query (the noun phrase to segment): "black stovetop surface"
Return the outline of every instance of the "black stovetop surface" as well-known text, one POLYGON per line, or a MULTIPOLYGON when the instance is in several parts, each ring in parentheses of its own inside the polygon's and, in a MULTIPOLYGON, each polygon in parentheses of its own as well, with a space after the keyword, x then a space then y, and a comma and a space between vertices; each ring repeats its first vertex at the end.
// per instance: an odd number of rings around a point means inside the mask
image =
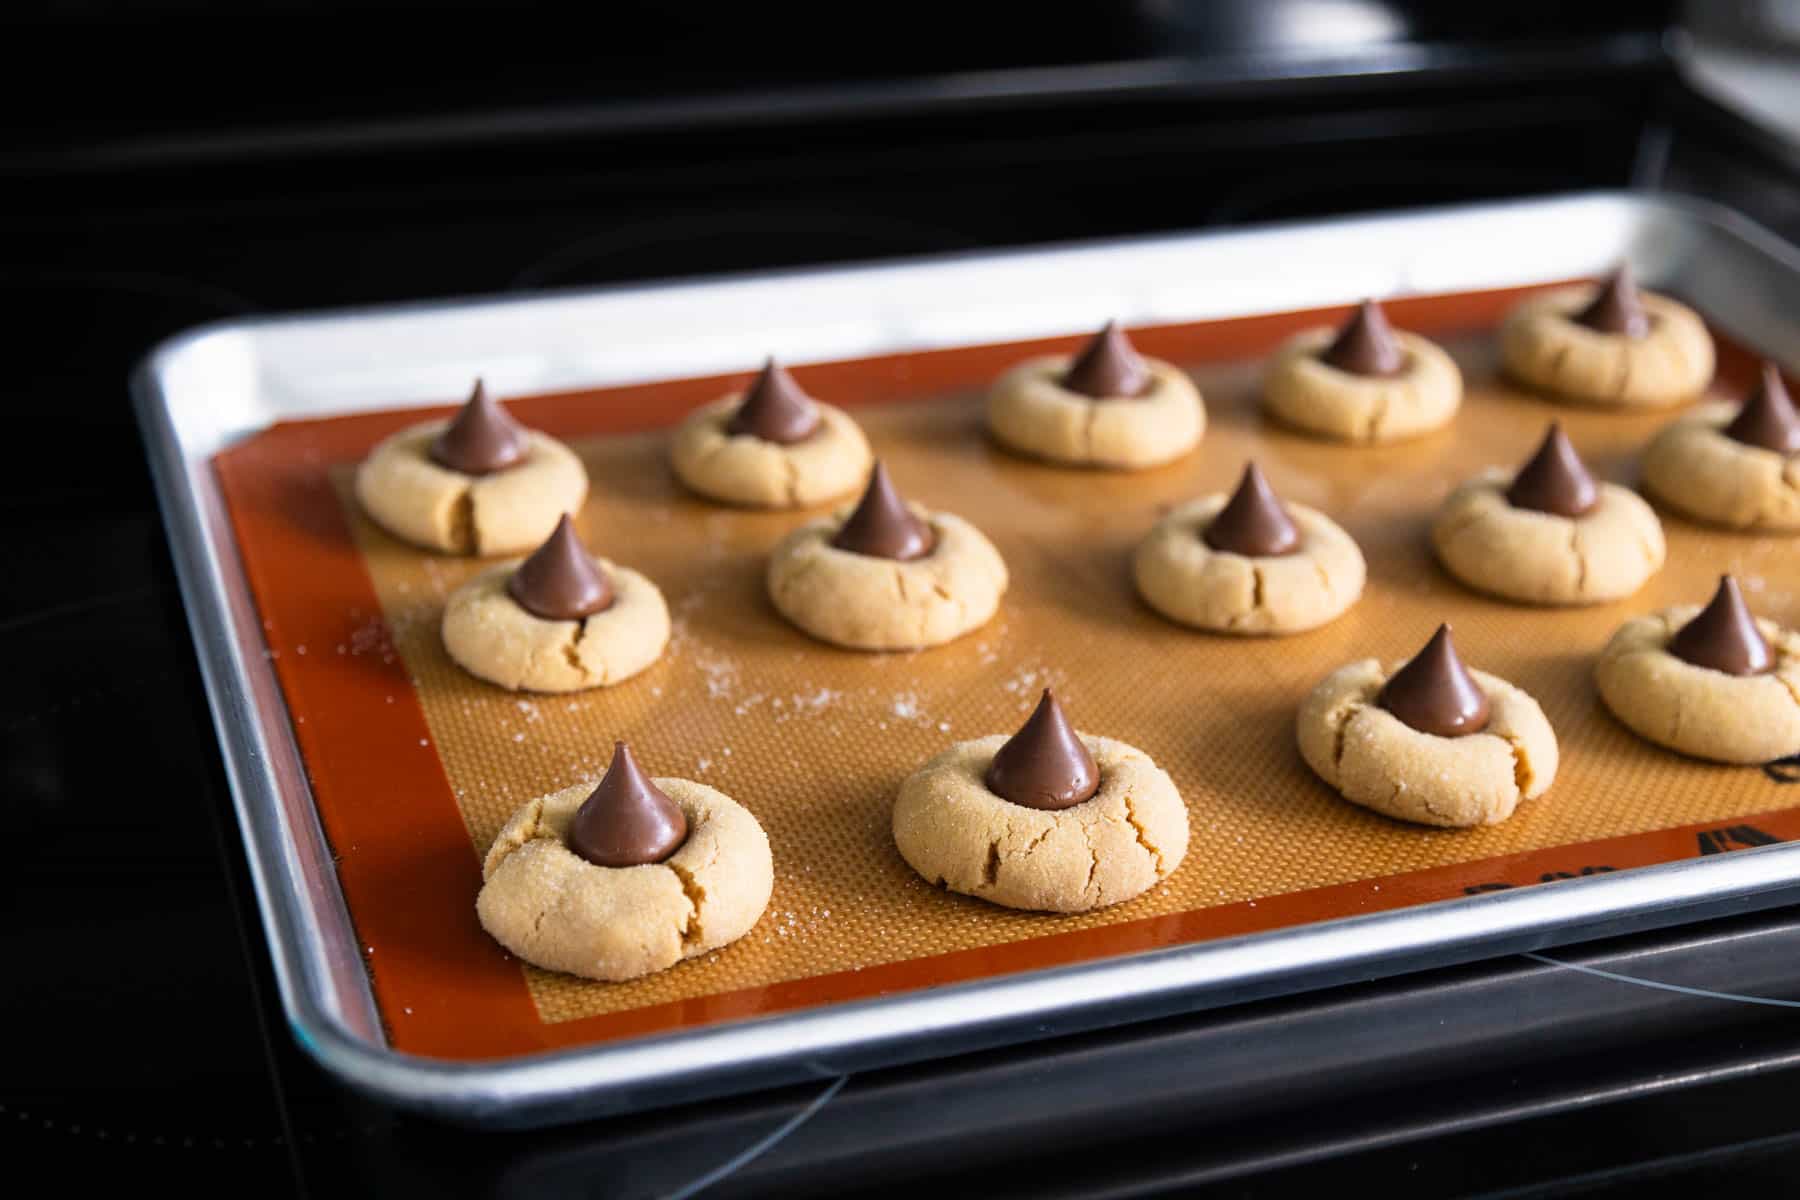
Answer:
POLYGON ((136 126, 92 126, 64 146, 137 146, 138 158, 47 154, 45 137, 0 158, 14 217, 0 231, 0 280, 27 335, 9 341, 11 454, 0 484, 6 567, 0 587, 0 769, 12 849, 3 887, 7 986, 0 990, 0 1152, 10 1162, 49 1163, 76 1194, 152 1179, 329 1194, 673 1195, 760 1147, 705 1195, 978 1192, 1074 1197, 1165 1194, 1213 1185, 1233 1195, 1378 1188, 1396 1195, 1594 1193, 1740 1185, 1777 1192, 1800 1165, 1800 1121, 1785 1100, 1800 1077, 1800 913, 1770 912, 1555 954, 1672 991, 1521 957, 1134 1027, 777 1093, 533 1134, 448 1132, 344 1095, 296 1048, 280 1014, 187 630, 124 391, 128 369, 156 340, 196 323, 247 314, 894 256, 1589 188, 1665 187, 1722 198, 1793 238, 1800 233, 1800 188, 1791 157, 1680 88, 1652 35, 1607 36, 1468 56, 1450 76, 1393 63, 1223 91, 1201 80, 1102 99, 1050 88, 1021 102, 833 117, 825 110, 735 126, 721 117, 634 133, 576 120, 554 137, 365 136, 367 124, 344 123, 262 156, 186 140, 159 160, 136 126), (1278 1043, 1293 1060, 1279 1089, 1255 1052, 1278 1043), (1234 1092, 1217 1082, 1234 1071, 1265 1082, 1234 1092))

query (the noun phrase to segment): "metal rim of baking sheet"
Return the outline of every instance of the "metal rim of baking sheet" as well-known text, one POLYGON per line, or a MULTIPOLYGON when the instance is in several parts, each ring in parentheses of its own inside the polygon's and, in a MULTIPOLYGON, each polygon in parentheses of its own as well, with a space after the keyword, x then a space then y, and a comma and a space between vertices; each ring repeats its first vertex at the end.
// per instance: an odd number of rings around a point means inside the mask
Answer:
POLYGON ((449 1120, 498 1128, 542 1125, 755 1089, 1783 903, 1800 897, 1800 845, 1771 846, 635 1039, 485 1063, 446 1062, 399 1053, 388 1046, 209 462, 218 450, 276 420, 454 400, 474 374, 505 395, 729 372, 774 350, 793 363, 1083 332, 1112 317, 1130 325, 1227 318, 1405 295, 1494 289, 1598 273, 1627 258, 1646 282, 1679 290, 1736 339, 1767 350, 1800 346, 1800 251, 1733 212, 1703 202, 1627 193, 1600 193, 1215 232, 696 281, 227 322, 181 334, 156 348, 133 374, 133 391, 284 1008, 299 1043, 333 1075, 380 1100, 449 1120))

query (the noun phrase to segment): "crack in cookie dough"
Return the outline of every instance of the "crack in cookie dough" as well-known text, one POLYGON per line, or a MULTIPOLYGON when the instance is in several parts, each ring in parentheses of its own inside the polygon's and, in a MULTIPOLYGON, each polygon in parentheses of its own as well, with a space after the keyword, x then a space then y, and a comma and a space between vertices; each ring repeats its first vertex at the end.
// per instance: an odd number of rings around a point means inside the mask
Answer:
POLYGON ((1148 889, 1179 867, 1188 848, 1188 814, 1171 780, 1142 753, 1110 739, 1081 735, 1101 770, 1100 788, 1092 798, 1065 810, 1047 811, 1012 804, 988 790, 982 777, 1005 737, 997 736, 956 744, 929 761, 902 784, 892 816, 896 848, 921 877, 953 891, 1011 907, 1038 911, 1077 912, 1127 900, 1148 889))
POLYGON ((1529 793, 1530 789, 1532 774, 1526 749, 1521 739, 1516 736, 1506 736, 1505 739, 1510 749, 1513 760, 1513 771, 1515 788, 1521 797, 1529 793))
POLYGON ((1368 425, 1363 439, 1372 443, 1381 441, 1386 419, 1391 405, 1391 394, 1385 391, 1376 395, 1368 425))
POLYGON ((1585 605, 1621 599, 1637 591, 1666 561, 1666 543, 1655 512, 1636 493, 1613 483, 1599 482, 1595 505, 1577 518, 1514 507, 1505 495, 1511 476, 1498 469, 1489 469, 1449 494, 1433 520, 1431 538, 1438 560, 1453 577, 1477 591, 1520 602, 1550 605, 1585 605))
POLYGON ((1128 792, 1124 799, 1126 820, 1132 829, 1137 842, 1153 859, 1157 875, 1161 877, 1167 875, 1162 852, 1150 839, 1148 831, 1138 818, 1132 797, 1128 792))
POLYGON ((1334 769, 1330 781, 1335 781, 1337 769, 1341 768, 1345 752, 1349 727, 1362 707, 1357 705, 1347 709, 1334 721, 1327 717, 1333 732, 1333 747, 1331 761, 1334 769))
POLYGON ((1322 591, 1327 597, 1335 597, 1335 588, 1333 579, 1323 563, 1315 558, 1312 563, 1322 591))
POLYGON ((1464 827, 1504 821, 1521 801, 1540 797, 1552 784, 1558 762, 1555 736, 1536 701, 1516 686, 1480 671, 1470 672, 1490 699, 1490 723, 1484 731, 1450 739, 1416 731, 1373 702, 1391 672, 1372 658, 1350 664, 1327 676, 1303 702, 1295 725, 1302 756, 1317 775, 1349 801, 1399 819, 1437 826, 1464 827))
POLYGON ((1159 521, 1133 553, 1132 570, 1138 592, 1148 605, 1171 620, 1213 632, 1247 634, 1293 633, 1317 627, 1343 613, 1361 596, 1367 568, 1356 544, 1334 521, 1306 506, 1290 503, 1285 506, 1301 538, 1293 554, 1253 558, 1214 550, 1203 539, 1205 529, 1229 499, 1217 493, 1179 506, 1159 521))
POLYGON ((599 867, 579 857, 565 844, 569 826, 592 787, 584 783, 527 803, 510 819, 485 858, 477 912, 484 929, 513 954, 542 968, 611 981, 634 978, 725 946, 750 930, 766 908, 774 883, 768 839, 752 814, 720 792, 692 781, 658 777, 654 783, 681 807, 689 822, 688 839, 663 863, 621 868, 599 867))
POLYGON ((458 494, 453 505, 449 536, 451 547, 457 553, 474 555, 479 553, 479 537, 475 517, 473 493, 465 486, 458 494))
POLYGON ((1564 364, 1570 352, 1570 347, 1566 345, 1556 347, 1546 368, 1551 377, 1559 378, 1564 364))
POLYGON ((802 491, 799 465, 790 457, 784 456, 782 460, 785 474, 785 498, 787 507, 798 507, 802 505, 802 491))
POLYGON ((691 910, 681 932, 681 938, 684 945, 694 945, 703 939, 701 919, 706 893, 693 872, 672 862, 670 868, 678 878, 691 910))
POLYGON ((563 652, 568 665, 577 672, 585 684, 589 680, 590 672, 581 657, 579 647, 586 628, 586 620, 577 621, 569 639, 563 646, 563 652))

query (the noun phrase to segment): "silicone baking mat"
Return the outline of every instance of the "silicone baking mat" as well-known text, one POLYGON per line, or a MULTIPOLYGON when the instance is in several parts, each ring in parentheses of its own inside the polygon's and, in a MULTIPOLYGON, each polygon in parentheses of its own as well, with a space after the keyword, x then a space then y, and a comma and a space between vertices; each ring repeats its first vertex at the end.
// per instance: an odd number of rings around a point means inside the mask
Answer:
MULTIPOLYGON (((1639 449, 1668 415, 1618 415, 1554 407, 1499 380, 1490 331, 1520 290, 1393 301, 1394 322, 1441 338, 1466 373, 1468 398, 1452 428, 1392 449, 1325 445, 1267 424, 1257 415, 1257 359, 1292 330, 1344 316, 1340 309, 1134 331, 1141 349, 1191 368, 1206 397, 1210 426, 1196 454, 1136 475, 1064 470, 1006 456, 982 436, 982 388, 1016 358, 1075 346, 1076 339, 916 353, 799 368, 813 394, 854 409, 905 494, 972 519, 1007 558, 1013 583, 997 618, 946 648, 873 656, 816 644, 780 620, 762 590, 766 551, 805 514, 724 510, 684 494, 666 466, 666 426, 742 382, 742 377, 677 381, 512 401, 520 419, 571 441, 593 482, 579 525, 595 550, 646 572, 666 593, 676 629, 666 656, 642 676, 614 688, 560 697, 508 694, 465 675, 444 654, 437 631, 445 596, 485 564, 413 551, 358 513, 349 493, 353 466, 381 436, 434 414, 415 410, 276 425, 219 456, 215 464, 390 1040, 400 1050, 448 1058, 487 1058, 675 1028, 1390 908, 1482 890, 1764 844, 1800 833, 1783 769, 1718 768, 1640 742, 1604 712, 1590 680, 1591 658, 1625 615, 1709 595, 1721 570, 1736 572, 1761 616, 1800 620, 1786 542, 1707 530, 1666 514, 1670 564, 1630 601, 1582 610, 1538 610, 1487 600, 1461 589, 1434 565, 1425 534, 1432 510, 1454 484, 1484 465, 1523 462, 1552 418, 1561 419, 1597 476, 1631 482, 1639 449), (600 774, 616 738, 628 738, 651 773, 701 779, 747 804, 769 831, 777 869, 765 918, 739 944, 642 980, 608 986, 550 974, 514 961, 481 931, 473 913, 482 853, 510 812, 530 798, 600 774), (1172 775, 1188 804, 1193 834, 1186 863, 1163 885, 1135 901, 1081 917, 1021 914, 928 887, 896 855, 889 830, 890 802, 903 776, 950 741, 1015 729, 1048 683, 1080 727, 1139 745, 1172 775), (1307 771, 1294 746, 1294 709, 1318 678, 1350 658, 1407 656, 1446 618, 1470 663, 1514 681, 1539 698, 1560 739, 1563 761, 1553 789, 1498 827, 1452 832, 1405 825, 1346 804, 1307 771), (1233 485, 1247 456, 1258 460, 1282 496, 1332 513, 1364 547, 1370 579, 1361 603, 1325 629, 1277 640, 1208 636, 1164 622, 1135 598, 1127 569, 1131 546, 1172 503, 1233 485)), ((1736 395, 1751 376, 1748 355, 1722 346, 1720 391, 1736 395)))

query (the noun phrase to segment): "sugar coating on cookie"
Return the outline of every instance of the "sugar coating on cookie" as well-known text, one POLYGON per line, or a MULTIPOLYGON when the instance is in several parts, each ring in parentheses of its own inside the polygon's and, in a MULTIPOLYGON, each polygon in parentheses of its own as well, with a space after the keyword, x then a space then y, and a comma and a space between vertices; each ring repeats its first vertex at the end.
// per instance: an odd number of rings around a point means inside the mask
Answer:
POLYGON ((959 743, 932 758, 903 782, 893 811, 893 833, 900 855, 931 884, 1011 908, 1062 913, 1084 912, 1129 900, 1151 888, 1180 866, 1190 840, 1187 812, 1173 781, 1140 750, 1112 739, 1079 734, 1100 772, 1099 787, 1089 799, 1060 810, 1035 809, 999 797, 984 782, 991 764, 1008 737, 996 735, 959 743))
POLYGON ((1316 436, 1348 443, 1381 444, 1417 437, 1447 425, 1459 410, 1463 389, 1462 376, 1453 359, 1436 344, 1416 334, 1389 329, 1377 306, 1364 304, 1342 331, 1324 327, 1302 331, 1285 341, 1270 359, 1263 381, 1262 402, 1266 411, 1283 424, 1316 436))
POLYGON ((515 425, 478 385, 470 400, 454 419, 427 422, 404 429, 379 443, 357 470, 354 487, 360 506, 382 529, 414 545, 454 554, 487 555, 520 553, 542 543, 563 513, 579 509, 587 491, 587 476, 579 459, 557 439, 515 425), (446 462, 486 454, 493 465, 469 463, 478 473, 457 469, 446 462), (471 414, 488 418, 471 422, 471 414))
POLYGON ((959 517, 913 505, 904 507, 929 534, 929 548, 913 557, 895 558, 843 548, 836 543, 849 524, 861 525, 872 504, 890 510, 904 503, 887 491, 879 466, 858 506, 808 523, 788 534, 772 551, 766 574, 768 593, 775 608, 794 625, 818 639, 847 648, 877 651, 915 649, 943 644, 978 628, 994 615, 1008 584, 1008 572, 998 552, 980 531, 959 517))
POLYGON ((689 825, 685 842, 663 862, 623 867, 599 867, 576 854, 568 844, 570 826, 593 787, 584 783, 528 802, 512 816, 485 857, 477 913, 483 928, 511 953, 539 967, 603 981, 622 981, 660 970, 734 942, 753 927, 767 906, 773 886, 772 857, 767 836, 753 815, 730 797, 696 781, 657 777, 653 783, 680 807, 689 825))
POLYGON ((509 581, 523 560, 498 564, 473 577, 449 597, 443 618, 442 634, 447 651, 461 667, 480 678, 511 690, 560 693, 617 684, 643 671, 661 656, 672 629, 666 604, 658 587, 639 572, 596 556, 593 563, 611 584, 613 599, 609 607, 579 619, 545 619, 525 609, 508 590, 509 581))
POLYGON ((1078 356, 1038 356, 1017 364, 998 379, 989 393, 986 411, 987 428, 998 442, 1017 453, 1064 465, 1123 470, 1142 469, 1166 463, 1187 454, 1201 440, 1206 420, 1203 400, 1189 376, 1169 363, 1138 356, 1119 329, 1110 323, 1078 356), (1106 386, 1130 387, 1129 394, 1095 394, 1106 386))
POLYGON ((1471 588, 1510 600, 1545 605, 1579 605, 1609 602, 1633 594, 1665 563, 1666 545, 1660 523, 1651 507, 1629 489, 1590 478, 1554 425, 1537 455, 1517 474, 1491 468, 1455 489, 1434 515, 1431 537, 1438 559, 1449 573, 1471 588), (1538 471, 1559 445, 1569 460, 1558 469, 1579 471, 1581 477, 1558 479, 1538 471), (1532 500, 1521 494, 1528 483, 1536 493, 1580 492, 1581 504, 1558 506, 1554 499, 1532 500))
POLYGON ((1715 355, 1712 339, 1699 315, 1673 299, 1648 291, 1636 292, 1648 325, 1643 337, 1593 328, 1576 318, 1594 305, 1601 288, 1588 285, 1551 291, 1525 300, 1505 319, 1500 334, 1502 360, 1507 371, 1518 380, 1550 396, 1606 407, 1664 407, 1699 396, 1712 379, 1715 355))
POLYGON ((1366 563, 1355 541, 1329 517, 1307 506, 1287 502, 1283 507, 1299 537, 1291 552, 1256 556, 1217 549, 1207 541, 1206 532, 1232 500, 1221 492, 1180 505, 1159 521, 1133 553, 1133 578, 1144 601, 1172 621, 1214 632, 1241 634, 1288 634, 1315 628, 1340 616, 1360 598, 1366 578, 1366 563))
POLYGON ((1761 618, 1754 622, 1773 655, 1772 670, 1739 676, 1685 661, 1670 651, 1671 640, 1704 610, 1699 605, 1680 605, 1625 621, 1603 648, 1595 665, 1595 680, 1604 704, 1623 724, 1650 742, 1702 759, 1737 764, 1760 764, 1800 752, 1800 634, 1761 618))
POLYGON ((1482 731, 1450 737, 1419 731, 1377 703, 1378 695, 1402 664, 1384 667, 1377 659, 1349 663, 1327 676, 1304 700, 1296 722, 1301 755, 1318 776, 1351 802, 1402 820, 1441 827, 1468 827, 1498 823, 1510 817, 1520 802, 1543 795, 1553 781, 1558 763, 1557 740, 1539 705, 1529 694, 1503 679, 1478 671, 1469 672, 1486 697, 1490 709, 1482 731))
POLYGON ((867 474, 872 457, 867 439, 855 421, 840 409, 808 397, 772 359, 746 392, 730 394, 691 413, 676 431, 671 446, 672 469, 687 487, 703 496, 729 504, 768 509, 807 507, 833 500, 853 490, 867 474))
POLYGON ((1692 518, 1731 528, 1784 533, 1800 532, 1800 454, 1784 454, 1733 439, 1724 432, 1739 412, 1730 402, 1701 405, 1658 432, 1646 450, 1641 471, 1646 489, 1670 507, 1692 518))

